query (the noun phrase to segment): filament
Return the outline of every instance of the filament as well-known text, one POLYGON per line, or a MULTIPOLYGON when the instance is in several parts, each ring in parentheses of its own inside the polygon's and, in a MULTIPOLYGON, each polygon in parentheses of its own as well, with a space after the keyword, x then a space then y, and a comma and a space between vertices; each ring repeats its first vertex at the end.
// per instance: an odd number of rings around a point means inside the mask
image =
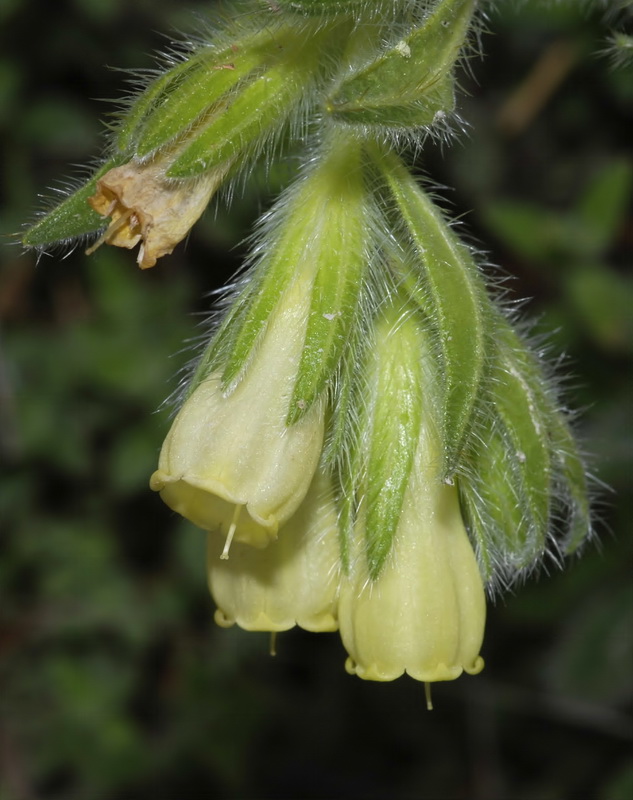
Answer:
POLYGON ((241 505, 236 504, 232 519, 220 559, 224 560, 228 560, 229 556, 229 550, 236 530, 241 509, 241 505))

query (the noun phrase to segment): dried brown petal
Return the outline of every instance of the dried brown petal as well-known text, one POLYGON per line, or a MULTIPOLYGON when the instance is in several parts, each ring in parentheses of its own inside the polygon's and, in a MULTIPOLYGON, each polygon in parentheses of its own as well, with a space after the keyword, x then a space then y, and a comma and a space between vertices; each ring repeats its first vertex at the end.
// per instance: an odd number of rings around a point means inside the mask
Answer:
POLYGON ((104 217, 110 217, 111 221, 107 229, 97 242, 86 251, 89 255, 103 243, 130 249, 141 243, 137 260, 142 269, 154 266, 158 258, 171 253, 199 218, 228 171, 227 164, 193 181, 172 181, 164 177, 166 166, 164 160, 160 159, 146 164, 139 164, 132 161, 109 170, 97 183, 97 191, 88 201, 92 208, 104 217))

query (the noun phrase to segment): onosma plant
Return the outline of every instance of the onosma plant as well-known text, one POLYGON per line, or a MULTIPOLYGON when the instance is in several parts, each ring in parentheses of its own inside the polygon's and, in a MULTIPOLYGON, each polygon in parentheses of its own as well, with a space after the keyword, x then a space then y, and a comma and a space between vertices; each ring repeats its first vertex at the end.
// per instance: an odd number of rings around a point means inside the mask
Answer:
POLYGON ((135 249, 140 268, 152 267, 184 238, 219 188, 240 181, 258 159, 277 160, 289 146, 302 154, 297 176, 256 224, 247 265, 224 295, 220 315, 179 396, 177 410, 150 483, 169 507, 208 532, 208 576, 218 624, 274 633, 297 625, 314 632, 338 630, 348 655, 346 670, 364 679, 389 681, 405 673, 426 684, 480 671, 487 596, 510 587, 547 559, 560 563, 591 535, 585 470, 554 384, 477 261, 400 154, 422 150, 429 136, 447 139, 460 122, 456 112, 456 73, 463 58, 477 46, 483 11, 475 0, 253 0, 226 10, 205 38, 184 49, 130 101, 114 128, 104 162, 90 180, 26 231, 24 244, 37 248, 78 237, 88 242, 88 253, 103 244, 135 249))

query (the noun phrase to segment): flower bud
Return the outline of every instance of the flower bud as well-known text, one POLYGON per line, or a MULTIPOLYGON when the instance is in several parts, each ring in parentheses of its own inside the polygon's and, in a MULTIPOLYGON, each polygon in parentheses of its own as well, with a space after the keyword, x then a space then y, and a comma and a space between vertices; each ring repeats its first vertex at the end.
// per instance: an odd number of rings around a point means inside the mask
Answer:
POLYGON ((313 632, 337 630, 337 606, 339 579, 339 547, 336 509, 332 497, 331 482, 323 471, 317 470, 308 494, 293 516, 285 524, 279 538, 261 550, 236 542, 228 560, 221 558, 221 541, 211 533, 208 538, 208 570, 210 591, 218 607, 215 617, 217 623, 225 627, 236 623, 245 630, 276 631, 286 630, 296 625, 313 632))

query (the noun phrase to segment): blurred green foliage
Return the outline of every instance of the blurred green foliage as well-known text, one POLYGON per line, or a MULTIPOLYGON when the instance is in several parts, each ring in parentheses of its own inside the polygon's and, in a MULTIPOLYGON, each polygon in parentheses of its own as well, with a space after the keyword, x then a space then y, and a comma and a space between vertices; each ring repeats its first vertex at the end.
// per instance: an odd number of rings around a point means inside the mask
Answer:
MULTIPOLYGON (((170 513, 146 487, 169 419, 160 404, 177 385, 176 372, 191 358, 182 345, 200 333, 196 316, 212 303, 204 294, 220 286, 238 266, 249 224, 284 178, 283 167, 252 181, 228 213, 222 204, 205 216, 185 245, 147 274, 137 271, 131 254, 104 248, 88 260, 78 248, 64 260, 25 254, 4 239, 0 278, 0 800, 241 797, 318 798, 462 798, 470 800, 630 800, 633 790, 631 701, 633 697, 632 487, 633 317, 631 194, 632 181, 633 73, 630 66, 615 70, 600 56, 613 24, 598 3, 534 3, 498 3, 483 39, 486 60, 472 62, 460 111, 473 128, 453 147, 428 147, 421 167, 435 181, 456 188, 447 196, 457 217, 467 214, 466 229, 512 279, 505 285, 512 299, 531 298, 525 311, 539 318, 537 333, 548 333, 553 360, 563 352, 569 404, 584 411, 577 422, 601 488, 597 505, 600 540, 563 573, 550 563, 549 573, 490 609, 483 675, 435 687, 436 712, 427 714, 420 686, 407 679, 385 685, 362 682, 343 673, 343 652, 335 636, 290 633, 280 637, 277 659, 267 657, 267 636, 214 629, 203 569, 204 535, 170 513), (534 77, 543 61, 561 76, 546 92, 534 77)), ((0 231, 10 234, 31 218, 38 193, 99 153, 102 123, 114 106, 91 98, 121 96, 129 76, 105 67, 150 69, 154 52, 169 46, 157 31, 199 28, 192 11, 204 12, 207 4, 169 0, 58 0, 0 0, 0 231)))

